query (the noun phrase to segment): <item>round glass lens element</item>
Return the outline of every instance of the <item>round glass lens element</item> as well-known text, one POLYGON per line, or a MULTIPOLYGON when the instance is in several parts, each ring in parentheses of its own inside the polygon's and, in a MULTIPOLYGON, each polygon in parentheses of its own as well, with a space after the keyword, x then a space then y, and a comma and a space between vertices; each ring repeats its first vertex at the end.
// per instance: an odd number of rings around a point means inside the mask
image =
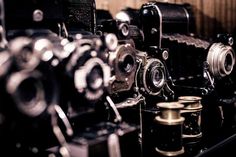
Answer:
POLYGON ((103 72, 102 68, 98 65, 97 65, 95 66, 94 66, 87 76, 87 84, 90 89, 96 91, 94 90, 98 90, 102 87, 103 83, 103 72))
POLYGON ((124 56, 122 60, 119 62, 119 66, 123 72, 130 73, 133 69, 135 65, 135 62, 133 56, 129 55, 125 55, 127 56, 124 56))
POLYGON ((157 67, 153 67, 152 71, 151 69, 150 77, 152 81, 151 81, 153 86, 157 87, 155 88, 160 88, 161 87, 163 83, 164 75, 163 71, 159 68, 157 67))

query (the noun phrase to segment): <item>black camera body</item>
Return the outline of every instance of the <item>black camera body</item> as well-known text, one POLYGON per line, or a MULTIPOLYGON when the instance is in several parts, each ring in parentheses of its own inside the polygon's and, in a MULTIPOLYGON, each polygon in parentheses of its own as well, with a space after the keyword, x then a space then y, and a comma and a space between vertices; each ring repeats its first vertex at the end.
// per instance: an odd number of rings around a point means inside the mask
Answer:
POLYGON ((231 46, 224 44, 221 42, 215 42, 211 43, 207 41, 198 38, 177 34, 172 35, 164 35, 163 40, 163 45, 169 45, 169 60, 167 60, 167 65, 169 72, 172 77, 173 81, 177 86, 181 85, 186 87, 193 91, 195 90, 197 95, 206 95, 211 94, 217 84, 225 77, 229 77, 232 73, 234 67, 235 61, 235 56, 234 51, 231 46), (175 40, 175 37, 179 38, 179 41, 175 40), (166 41, 166 37, 168 38, 166 41), (183 47, 181 46, 186 45, 183 47))
POLYGON ((96 11, 95 0, 24 0, 20 2, 13 0, 5 0, 5 4, 1 3, 0 46, 0 140, 1 153, 11 156, 75 156, 93 157, 102 156, 106 157, 135 156, 192 156, 206 154, 218 147, 217 143, 221 140, 220 146, 224 146, 230 143, 235 137, 223 141, 227 137, 235 133, 235 89, 236 82, 235 55, 232 47, 233 39, 229 34, 219 34, 215 40, 202 39, 194 35, 195 31, 194 15, 191 7, 187 4, 176 4, 153 2, 148 2, 139 9, 124 9, 115 16, 114 20, 108 11, 96 11))
POLYGON ((109 12, 103 10, 99 10, 98 12, 97 10, 98 16, 100 18, 97 19, 98 23, 98 33, 102 34, 110 38, 113 38, 113 41, 115 41, 117 45, 117 47, 111 51, 107 52, 107 59, 109 64, 112 69, 111 74, 112 74, 108 91, 111 94, 119 95, 121 93, 125 92, 129 92, 133 90, 133 86, 135 81, 135 77, 137 69, 137 63, 136 56, 138 51, 137 51, 135 47, 136 45, 132 37, 131 38, 130 25, 128 22, 113 19, 109 12), (107 15, 104 18, 103 15, 107 15))
MULTIPOLYGON (((88 31, 91 35, 95 30, 95 24, 88 20, 87 24, 91 25, 91 29, 87 29, 90 26, 83 26, 79 24, 76 31, 76 35, 72 33, 74 39, 68 38, 62 38, 69 36, 66 26, 66 21, 68 14, 68 10, 72 10, 66 2, 60 1, 25 1, 20 3, 13 1, 7 1, 4 7, 9 10, 5 11, 6 26, 7 38, 9 41, 8 48, 4 54, 1 53, 3 61, 1 64, 1 101, 5 102, 1 104, 1 114, 5 119, 4 123, 1 127, 1 133, 5 134, 5 138, 1 136, 1 145, 4 150, 5 147, 6 154, 14 155, 18 153, 24 156, 39 155, 37 154, 43 152, 49 147, 62 144, 60 140, 64 133, 66 137, 72 135, 72 130, 68 117, 74 116, 85 112, 95 114, 95 101, 99 100, 106 91, 105 87, 108 86, 110 75, 110 68, 102 56, 103 52, 107 47, 102 38, 93 36, 87 37, 77 33, 88 31), (59 131, 60 137, 53 130, 54 127, 62 128, 64 123, 67 131, 59 131), (13 21, 15 19, 21 20, 19 22, 13 21), (11 141, 9 137, 14 135, 11 141), (11 149, 11 153, 7 152, 11 149), (15 147, 16 143, 19 146, 15 147), (38 152, 34 153, 35 149, 38 152), (80 28, 86 28, 85 30, 80 28)), ((89 8, 86 15, 95 8, 94 3, 86 1, 89 8)), ((70 23, 68 28, 72 28, 75 26, 70 23)), ((95 21, 94 13, 90 16, 95 21)), ((78 8, 88 9, 80 6, 78 8)))
POLYGON ((164 3, 154 2, 150 2, 143 5, 140 11, 140 16, 142 25, 142 29, 144 33, 145 39, 145 46, 147 47, 152 46, 156 46, 161 47, 162 41, 162 34, 167 33, 175 33, 186 34, 193 33, 194 31, 194 18, 191 9, 189 9, 189 5, 175 4, 164 3))
MULTIPOLYGON (((194 18, 191 9, 188 5, 181 5, 153 2, 148 2, 141 7, 140 12, 142 29, 144 34, 144 43, 146 51, 156 49, 156 51, 147 51, 149 56, 160 58, 160 50, 164 48, 168 48, 168 56, 164 63, 168 76, 167 78, 170 86, 174 93, 174 100, 178 100, 178 97, 188 95, 202 97, 203 109, 202 115, 203 137, 202 142, 208 147, 213 143, 215 136, 222 136, 218 131, 214 135, 210 133, 217 128, 224 130, 230 131, 228 124, 232 124, 233 115, 229 112, 229 108, 232 108, 233 101, 227 101, 232 103, 226 108, 221 101, 228 96, 229 100, 234 100, 234 93, 229 86, 234 88, 235 84, 233 79, 235 63, 235 54, 232 45, 232 37, 227 35, 220 35, 214 40, 208 41, 194 36, 194 18), (223 113, 231 116, 226 118, 223 122, 225 126, 220 126, 222 122, 220 112, 220 108, 221 104, 223 109, 223 113), (222 91, 224 91, 228 94, 222 94, 222 91), (231 92, 226 92, 228 88, 231 92), (215 117, 215 121, 214 119, 208 117, 215 117), (212 128, 208 126, 212 124, 212 128)), ((156 135, 152 133, 161 131, 153 126, 157 124, 154 122, 145 127, 153 129, 146 130, 145 136, 148 139, 156 135)), ((150 121, 159 114, 149 109, 150 114, 147 114, 147 119, 144 121, 150 121)), ((197 147, 192 145, 190 149, 195 150, 193 149, 199 150, 199 144, 197 147)), ((188 154, 189 147, 184 144, 186 148, 186 153, 188 154)), ((188 122, 189 118, 185 120, 184 125, 188 122)), ((155 121, 159 123, 161 121, 155 119, 155 121)), ((154 143, 149 147, 154 147, 154 143)), ((174 153, 179 153, 180 149, 174 153)), ((161 151, 152 151, 156 153, 161 151)))
POLYGON ((54 32, 58 34, 59 36, 68 37, 69 33, 74 35, 79 31, 91 34, 94 34, 96 30, 96 6, 94 0, 89 0, 91 1, 86 0, 82 1, 74 0, 59 0, 41 1, 25 0, 20 2, 13 0, 8 1, 4 1, 5 15, 6 31, 13 30, 36 29, 49 29, 54 32))
MULTIPOLYGON (((86 129, 86 130, 82 132, 77 134, 68 145, 69 150, 71 154, 69 155, 74 156, 78 156, 91 157, 101 156, 108 157, 112 155, 115 155, 127 157, 131 155, 140 156, 140 150, 135 149, 140 146, 139 145, 138 141, 136 141, 137 136, 138 138, 139 129, 137 126, 133 126, 126 123, 119 124, 115 124, 110 122, 102 122, 100 123, 95 125, 86 129), (125 146, 129 145, 129 147, 125 146)), ((61 156, 60 151, 58 147, 51 147, 53 148, 49 148, 46 152, 47 155, 52 155, 52 154, 59 157, 61 156)))
POLYGON ((52 0, 48 1, 40 1, 25 0, 20 2, 15 0, 12 0, 8 1, 4 1, 5 13, 6 29, 7 31, 11 30, 22 29, 31 29, 33 28, 44 29, 46 28, 58 32, 58 23, 62 23, 65 19, 66 13, 66 11, 64 7, 66 5, 66 1, 62 0, 58 0, 56 1, 52 0))
POLYGON ((96 5, 94 0, 69 0, 68 3, 68 8, 67 6, 68 13, 66 19, 66 25, 68 29, 68 31, 75 32, 73 33, 80 31, 85 31, 90 32, 94 34, 96 31, 96 5))
POLYGON ((177 5, 165 3, 150 2, 142 6, 140 13, 142 22, 142 28, 145 38, 144 43, 147 48, 151 48, 156 47, 156 49, 167 48, 169 49, 168 59, 166 61, 166 66, 174 84, 184 87, 179 91, 183 91, 186 86, 187 93, 180 93, 183 94, 187 94, 192 91, 196 90, 196 93, 190 93, 193 95, 206 95, 210 93, 215 84, 215 80, 220 79, 231 74, 235 63, 235 55, 231 45, 222 40, 221 41, 211 42, 192 36, 191 33, 194 33, 194 18, 191 9, 188 5, 177 5), (188 87, 191 90, 187 90, 188 87))

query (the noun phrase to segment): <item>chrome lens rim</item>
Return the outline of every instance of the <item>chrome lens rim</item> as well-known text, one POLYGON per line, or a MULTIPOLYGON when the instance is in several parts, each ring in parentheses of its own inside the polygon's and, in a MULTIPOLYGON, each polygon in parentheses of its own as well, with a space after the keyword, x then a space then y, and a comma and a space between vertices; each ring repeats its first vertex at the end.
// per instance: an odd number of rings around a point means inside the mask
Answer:
POLYGON ((104 63, 100 58, 92 58, 85 62, 85 64, 77 69, 74 74, 74 81, 75 87, 79 93, 84 93, 87 100, 94 100, 98 99, 102 96, 104 92, 104 88, 108 86, 110 77, 110 70, 109 66, 104 63), (94 68, 98 68, 101 70, 102 74, 101 73, 102 79, 100 76, 99 80, 95 80, 99 82, 94 82, 94 86, 92 85, 88 85, 88 78, 91 77, 94 68), (91 88, 86 88, 90 86, 91 88))
POLYGON ((133 55, 131 54, 124 54, 124 55, 120 57, 119 61, 118 65, 119 63, 119 69, 123 72, 128 74, 132 72, 135 67, 135 59, 133 55))
POLYGON ((148 59, 147 63, 144 68, 143 77, 143 84, 146 92, 151 95, 158 95, 161 91, 165 84, 166 80, 166 72, 164 66, 164 64, 158 59, 151 58, 153 59, 148 59), (154 65, 155 70, 158 70, 161 75, 160 80, 158 81, 159 83, 155 85, 153 82, 153 80, 149 80, 150 78, 148 77, 153 75, 152 74, 153 70, 149 69, 154 65), (153 85, 150 85, 150 81, 152 82, 153 85), (153 89, 154 88, 156 89, 153 89))
POLYGON ((235 55, 233 50, 232 47, 225 45, 224 45, 221 43, 214 43, 210 48, 207 57, 207 61, 209 65, 209 69, 212 74, 217 78, 226 77, 224 76, 230 75, 233 70, 235 63, 235 55))
POLYGON ((30 38, 24 37, 19 37, 15 39, 9 44, 10 53, 15 57, 17 64, 17 66, 21 69, 33 69, 38 66, 39 62, 40 62, 40 58, 39 54, 35 51, 34 50, 33 46, 33 42, 30 38))
POLYGON ((13 73, 10 77, 7 83, 7 89, 8 93, 12 96, 17 108, 24 114, 31 117, 36 117, 43 113, 47 107, 47 103, 45 100, 45 90, 44 92, 43 84, 40 79, 40 74, 36 72, 30 72, 20 71, 22 72, 13 73))

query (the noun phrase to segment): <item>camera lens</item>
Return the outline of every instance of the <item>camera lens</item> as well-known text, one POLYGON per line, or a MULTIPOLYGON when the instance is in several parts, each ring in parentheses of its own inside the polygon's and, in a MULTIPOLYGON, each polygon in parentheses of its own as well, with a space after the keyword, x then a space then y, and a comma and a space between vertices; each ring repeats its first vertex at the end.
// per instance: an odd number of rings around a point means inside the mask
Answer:
POLYGON ((154 87, 159 88, 161 87, 163 83, 164 77, 163 71, 157 66, 156 66, 152 68, 150 74, 150 79, 153 86, 154 87))
POLYGON ((127 37, 129 34, 129 25, 125 23, 122 23, 119 25, 119 29, 120 33, 123 37, 127 37))
POLYGON ((28 79, 23 80, 20 84, 17 89, 17 93, 19 93, 18 96, 19 94, 19 99, 22 103, 26 104, 26 105, 35 100, 36 97, 37 99, 37 94, 38 90, 37 87, 36 83, 37 84, 36 80, 32 78, 28 78, 28 79))
POLYGON ((39 63, 40 60, 38 54, 33 50, 32 41, 31 39, 24 37, 19 37, 15 39, 9 44, 10 51, 14 56, 16 58, 17 66, 22 69, 28 68, 32 69, 36 67, 39 63))
POLYGON ((110 75, 110 69, 101 59, 94 57, 96 58, 92 58, 86 61, 83 66, 81 66, 75 71, 74 76, 74 83, 75 87, 79 93, 83 93, 84 94, 86 99, 94 101, 100 98, 102 95, 104 91, 104 87, 108 86, 110 75))
POLYGON ((207 58, 207 62, 209 63, 209 67, 211 72, 214 76, 219 78, 222 77, 229 75, 230 75, 233 70, 235 62, 235 55, 233 49, 229 46, 224 45, 221 43, 215 43, 210 47, 207 58))
POLYGON ((118 44, 118 40, 116 36, 115 35, 110 33, 111 34, 107 34, 105 37, 105 41, 106 45, 110 51, 111 49, 112 51, 116 49, 118 44))
POLYGON ((128 54, 125 55, 121 58, 119 62, 119 66, 121 70, 122 71, 128 73, 129 73, 133 70, 135 63, 133 56, 132 56, 128 54))
POLYGON ((34 117, 39 115, 46 109, 45 94, 42 82, 41 82, 39 73, 36 72, 30 73, 25 72, 21 71, 23 72, 18 72, 11 75, 8 81, 7 86, 8 94, 9 92, 15 101, 17 107, 22 113, 32 117, 34 117))
POLYGON ((136 56, 137 51, 136 51, 134 47, 129 44, 122 44, 117 47, 116 51, 112 52, 110 52, 108 58, 108 62, 112 70, 113 71, 111 71, 113 75, 112 78, 115 78, 110 80, 108 89, 109 93, 115 93, 123 91, 127 91, 130 90, 135 80, 135 75, 137 67, 136 56))
POLYGON ((88 73, 87 80, 88 88, 94 91, 95 91, 101 88, 103 84, 103 74, 102 70, 100 66, 97 65, 93 67, 90 73, 89 75, 88 73))
POLYGON ((227 71, 231 71, 232 66, 233 64, 233 60, 231 59, 233 59, 231 55, 229 54, 227 54, 226 57, 224 64, 224 66, 226 70, 227 71))
POLYGON ((32 48, 28 46, 24 47, 23 47, 21 51, 21 55, 19 59, 24 63, 28 62, 30 60, 32 53, 32 48))
POLYGON ((148 59, 148 61, 144 68, 143 77, 143 84, 145 89, 148 94, 154 95, 158 95, 163 87, 164 87, 166 78, 165 77, 165 69, 163 64, 160 60, 156 59, 148 59))

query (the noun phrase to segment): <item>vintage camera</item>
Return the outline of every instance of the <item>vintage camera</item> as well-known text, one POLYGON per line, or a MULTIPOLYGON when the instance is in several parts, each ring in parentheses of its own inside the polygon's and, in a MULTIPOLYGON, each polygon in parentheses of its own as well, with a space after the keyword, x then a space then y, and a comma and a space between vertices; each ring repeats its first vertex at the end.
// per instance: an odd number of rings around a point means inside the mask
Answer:
MULTIPOLYGON (((41 149, 47 147, 44 142, 43 137, 48 140, 52 136, 50 124, 50 116, 48 113, 48 107, 59 103, 58 97, 59 95, 57 82, 55 78, 55 74, 51 66, 41 60, 40 55, 35 49, 35 40, 28 37, 19 37, 9 42, 7 52, 9 56, 8 61, 6 59, 1 66, 1 70, 8 66, 8 70, 1 78, 1 115, 5 118, 0 131, 5 133, 1 140, 0 146, 1 145, 5 153, 13 155, 19 151, 24 150, 26 146, 29 147, 36 147, 37 149, 41 149), (17 143, 20 147, 14 147, 17 143), (7 151, 11 150, 10 153, 7 151)), ((50 145, 56 141, 53 137, 51 141, 47 144, 50 145)))
POLYGON ((231 46, 218 42, 219 43, 212 43, 196 38, 183 35, 176 34, 176 36, 179 36, 180 42, 172 40, 174 35, 167 39, 163 35, 163 42, 167 40, 166 44, 169 45, 170 54, 167 63, 168 68, 171 75, 174 83, 178 86, 185 86, 187 90, 187 88, 196 87, 195 91, 197 95, 205 95, 210 94, 215 87, 215 85, 225 77, 231 74, 233 70, 235 62, 235 55, 233 50, 231 46), (191 45, 186 43, 191 40, 191 45), (190 51, 194 54, 189 55, 190 51), (168 40, 175 42, 168 42, 168 40), (186 46, 182 47, 182 45, 183 44, 186 46), (178 56, 182 56, 178 58, 178 56), (176 45, 174 44, 179 43, 176 45))
MULTIPOLYGON (((60 32, 55 31, 46 23, 31 22, 29 18, 26 18, 29 24, 16 26, 13 28, 9 24, 8 36, 10 40, 9 49, 13 61, 12 69, 6 78, 6 93, 7 97, 19 115, 19 119, 15 120, 11 123, 16 125, 12 131, 10 126, 6 128, 9 133, 5 141, 14 133, 16 137, 10 142, 11 148, 18 150, 28 157, 28 152, 34 153, 36 149, 36 155, 52 145, 59 145, 64 149, 63 131, 60 131, 61 126, 55 122, 55 112, 59 112, 58 115, 64 124, 63 117, 68 116, 71 121, 75 120, 76 126, 80 121, 87 122, 78 126, 82 128, 90 127, 94 124, 108 121, 100 112, 95 109, 102 110, 103 102, 99 103, 99 101, 106 92, 106 88, 109 84, 111 70, 107 63, 109 59, 104 59, 104 52, 115 51, 117 46, 115 37, 108 34, 104 37, 100 37, 89 34, 83 35, 78 33, 79 31, 83 33, 87 31, 93 31, 86 26, 82 26, 87 30, 80 29, 81 25, 77 27, 75 23, 69 23, 69 32, 72 38, 66 39, 60 37, 60 32), (46 144, 45 139, 52 141, 46 144), (57 111, 60 106, 63 110, 57 111), (16 143, 18 148, 13 148, 16 143), (74 27, 76 31, 71 33, 74 27), (42 134, 38 131, 43 129, 42 134), (48 78, 51 74, 53 78, 48 78), (24 118, 26 122, 21 122, 24 118), (93 118, 99 115, 98 118, 93 118), (54 107, 53 111, 50 110, 54 107)), ((133 57, 133 49, 128 44, 123 47, 120 47, 118 51, 113 53, 120 56, 118 63, 112 55, 109 57, 112 65, 118 66, 121 72, 128 74, 128 79, 134 79, 134 75, 135 69, 132 67, 135 61, 133 57), (128 56, 125 51, 129 51, 128 56)), ((80 130, 76 133, 83 133, 87 130, 80 130)), ((96 26, 92 26, 90 19, 87 24, 91 24, 91 28, 96 26)), ((101 137, 94 137, 94 142, 101 137)), ((122 125, 119 125, 113 126, 113 129, 122 125)), ((77 2, 73 7, 78 7, 77 2)), ((6 113, 11 118, 12 114, 6 113)), ((105 136, 113 133, 108 132, 105 136)), ((82 20, 82 16, 77 14, 82 20)), ((33 5, 29 2, 29 6, 33 5)), ((78 6, 82 9, 84 7, 78 6)), ((127 129, 132 128, 128 126, 127 129)))
POLYGON ((75 33, 79 31, 82 31, 91 32, 93 35, 96 31, 96 5, 94 0, 68 0, 68 5, 67 10, 68 13, 66 19, 66 27, 67 27, 69 32, 73 32, 75 33))
POLYGON ((75 0, 61 0, 39 1, 25 0, 20 3, 14 0, 10 0, 5 2, 6 23, 7 33, 12 37, 12 32, 9 33, 9 30, 18 30, 19 35, 19 30, 30 29, 48 29, 54 32, 60 36, 67 37, 70 35, 74 35, 78 33, 78 31, 82 32, 85 34, 94 34, 96 30, 96 18, 95 9, 96 9, 94 0, 85 0, 81 1, 75 0))
POLYGON ((194 156, 209 148, 220 140, 233 133, 233 120, 232 108, 235 101, 235 55, 232 47, 233 41, 230 35, 221 34, 214 40, 204 40, 194 35, 194 17, 190 6, 186 5, 151 2, 144 4, 140 10, 128 8, 118 13, 114 20, 108 11, 95 11, 95 0, 51 0, 47 1, 27 0, 20 2, 9 0, 4 3, 5 8, 1 8, 1 19, 6 14, 6 32, 5 29, 5 20, 1 21, 0 32, 1 36, 0 47, 0 146, 8 156, 83 156, 87 157, 98 156, 188 156, 194 156), (223 115, 224 119, 218 128, 218 121, 223 115), (8 44, 4 37, 7 31, 8 44))
POLYGON ((57 86, 57 82, 55 78, 55 74, 52 66, 45 61, 42 57, 46 54, 40 52, 41 40, 37 38, 32 38, 29 36, 19 36, 9 42, 7 52, 9 56, 4 58, 8 58, 8 60, 3 58, 3 61, 0 68, 6 68, 8 65, 8 72, 5 72, 5 77, 4 77, 6 85, 5 87, 8 94, 11 96, 15 103, 17 108, 24 114, 28 116, 36 117, 43 113, 48 105, 49 104, 57 104, 58 98, 57 86))
MULTIPOLYGON (((175 101, 178 97, 187 95, 196 96, 201 96, 203 106, 202 113, 202 136, 196 134, 197 138, 190 142, 188 141, 189 139, 184 138, 185 143, 186 155, 197 154, 203 148, 198 146, 200 140, 204 146, 208 148, 216 143, 216 137, 220 137, 221 139, 226 135, 222 135, 220 131, 214 132, 214 130, 221 129, 227 132, 231 132, 233 129, 224 125, 232 124, 233 115, 229 111, 230 107, 226 107, 222 106, 223 110, 222 112, 219 106, 223 104, 221 101, 223 97, 227 97, 232 99, 234 90, 231 89, 235 87, 232 79, 234 74, 235 58, 234 50, 232 48, 232 37, 228 35, 219 35, 216 40, 208 41, 193 35, 194 31, 194 26, 190 26, 195 23, 192 21, 194 17, 189 6, 154 2, 150 2, 143 5, 140 11, 142 29, 144 33, 144 43, 147 50, 155 50, 153 51, 147 51, 149 56, 155 56, 160 60, 160 50, 164 48, 168 48, 168 59, 165 60, 166 71, 167 71, 170 89, 173 89, 175 101), (221 116, 221 112, 225 115, 230 115, 222 122, 221 116), (229 87, 230 91, 223 94, 222 91, 228 91, 226 87, 229 87), (219 126, 221 122, 223 126, 219 126)), ((153 144, 146 142, 157 135, 152 131, 147 131, 153 129, 153 123, 149 124, 147 122, 144 131, 144 136, 147 140, 143 141, 152 148, 153 144)), ((144 114, 144 125, 146 121, 151 121, 159 111, 159 109, 153 111, 149 110, 151 114, 144 114)), ((187 120, 184 123, 184 127, 192 125, 196 120, 197 117, 187 117, 183 114, 187 120)), ((195 122, 196 128, 192 128, 193 130, 198 131, 200 127, 195 122)), ((144 147, 148 154, 153 151, 147 147, 144 147)), ((197 114, 198 110, 191 115, 197 114)))
MULTIPOLYGON (((9 131, 3 141, 7 141, 10 136, 15 135, 9 146, 7 144, 6 148, 13 149, 13 154, 19 151, 24 155, 30 154, 36 149, 38 153, 44 152, 46 148, 58 144, 57 140, 59 140, 59 145, 64 145, 59 139, 63 138, 64 130, 54 132, 54 127, 61 127, 61 122, 57 124, 53 118, 58 116, 66 126, 67 132, 72 129, 68 120, 65 120, 66 114, 70 117, 83 113, 90 113, 95 114, 95 102, 99 100, 104 93, 109 81, 110 75, 110 69, 100 56, 105 47, 100 38, 87 39, 83 39, 82 35, 77 35, 78 40, 70 42, 66 39, 60 38, 56 34, 45 32, 39 35, 37 30, 35 35, 32 31, 26 32, 27 36, 17 37, 9 42, 9 53, 12 58, 11 70, 7 74, 4 81, 6 85, 0 89, 6 89, 3 96, 0 100, 7 103, 1 110, 7 117, 6 126, 3 131, 9 131), (18 118, 12 118, 13 110, 18 118), (45 144, 45 139, 52 141, 45 144), (15 148, 14 145, 19 143, 19 147, 15 148), (29 148, 34 148, 34 150, 26 150, 29 148), (14 125, 13 128, 7 125, 14 125), (42 128, 45 131, 39 132, 42 128), (57 116, 54 112, 58 114, 57 116)), ((5 68, 5 62, 0 68, 5 68)), ((88 125, 93 125, 89 123, 88 125)))
POLYGON ((139 28, 141 26, 141 22, 139 16, 139 9, 137 9, 126 7, 128 8, 123 9, 120 11, 115 15, 115 19, 122 21, 125 21, 132 25, 137 26, 139 28))
MULTIPOLYGON (((152 97, 151 99, 153 100, 158 97, 163 100, 165 100, 172 99, 173 95, 173 91, 171 89, 168 84, 168 72, 165 65, 165 60, 161 59, 151 56, 146 52, 139 51, 138 55, 137 53, 139 64, 139 68, 135 80, 138 84, 139 89, 141 93, 145 95, 147 97, 152 97)), ((163 55, 168 54, 167 49, 162 52, 163 55)))
MULTIPOLYGON (((98 36, 92 35, 95 31, 95 1, 70 1, 58 0, 60 1, 38 2, 30 1, 22 10, 18 9, 19 12, 27 12, 22 15, 21 19, 26 20, 26 26, 22 24, 14 25, 15 29, 8 26, 10 30, 8 34, 10 39, 20 36, 28 36, 34 39, 37 47, 35 47, 40 54, 41 59, 46 62, 55 69, 56 75, 63 92, 67 91, 59 96, 62 97, 63 104, 71 103, 75 107, 80 100, 83 105, 90 101, 94 103, 96 101, 102 96, 108 83, 110 75, 110 70, 109 66, 105 64, 105 61, 102 56, 106 48, 110 41, 110 39, 107 39, 105 44, 98 36), (33 9, 32 8, 36 7, 41 9, 43 14, 41 21, 34 21, 31 26, 32 19, 30 19, 30 14, 33 9), (58 30, 52 29, 51 24, 56 26, 58 30), (63 84, 63 82, 68 82, 68 86, 63 84), (57 17, 55 17, 55 13, 59 13, 57 17), (52 9, 47 8, 52 6, 52 9), (51 22, 47 22, 48 19, 51 22), (67 38, 60 38, 65 37, 67 38)), ((8 2, 5 6, 10 8, 13 7, 13 2, 8 2)), ((11 21, 13 17, 6 17, 11 21)), ((33 60, 35 57, 28 56, 33 60)), ((17 16, 14 13, 13 16, 17 16)))
POLYGON ((145 44, 147 48, 154 47, 157 49, 164 48, 169 48, 169 54, 167 62, 166 60, 166 65, 174 84, 178 86, 184 87, 177 92, 183 91, 185 86, 188 93, 182 93, 178 96, 182 94, 190 94, 191 91, 195 91, 197 93, 191 93, 193 95, 206 95, 211 92, 215 85, 216 79, 219 79, 231 74, 235 63, 235 55, 231 46, 223 41, 221 42, 216 42, 212 43, 190 35, 193 31, 194 26, 190 26, 194 23, 191 9, 185 5, 179 5, 164 3, 151 2, 143 5, 140 12, 143 25, 142 27, 145 38, 145 44), (191 89, 187 90, 187 88, 191 89))
MULTIPOLYGON (((112 22, 118 24, 115 28, 119 26, 120 23, 126 23, 129 27, 129 36, 121 38, 117 32, 120 31, 113 31, 114 34, 117 34, 120 43, 124 42, 130 39, 134 42, 135 54, 137 68, 135 76, 135 80, 133 86, 133 90, 139 93, 141 93, 146 97, 154 97, 158 95, 164 99, 167 99, 167 95, 170 96, 172 91, 167 85, 168 79, 168 75, 165 63, 165 61, 168 57, 168 49, 159 49, 159 54, 155 53, 156 49, 148 48, 148 49, 144 47, 144 38, 143 31, 141 28, 141 21, 139 15, 140 10, 129 8, 127 8, 122 10, 116 14, 116 19, 108 21, 102 20, 106 22, 103 26, 101 21, 100 24, 105 28, 106 24, 112 22), (166 92, 164 95, 164 91, 166 92)), ((104 29, 105 31, 110 29, 104 29)), ((119 30, 117 29, 111 29, 114 30, 119 30)))
POLYGON ((136 72, 137 66, 136 58, 137 50, 135 49, 135 45, 133 40, 130 36, 130 28, 128 23, 117 20, 112 19, 112 16, 107 16, 111 14, 108 11, 100 10, 98 12, 97 10, 98 16, 102 18, 98 19, 98 30, 100 34, 104 34, 107 38, 108 39, 113 39, 114 43, 116 44, 116 48, 111 50, 106 53, 107 59, 109 64, 112 69, 111 73, 112 75, 110 81, 108 90, 109 94, 114 94, 127 93, 128 91, 132 91, 132 89, 136 72), (108 19, 103 17, 104 13, 108 19), (107 33, 111 33, 107 35, 106 36, 107 33))
MULTIPOLYGON (((100 38, 96 37, 89 38, 85 37, 85 39, 82 34, 77 34, 72 42, 67 39, 59 37, 55 34, 46 31, 41 34, 31 34, 34 40, 32 49, 32 54, 37 53, 36 56, 51 66, 54 70, 56 74, 55 75, 60 84, 60 88, 66 92, 60 96, 64 99, 64 98, 75 106, 79 102, 78 99, 80 99, 81 104, 84 104, 82 100, 87 101, 87 100, 92 102, 97 100, 104 94, 105 88, 108 84, 110 76, 110 68, 105 62, 102 56, 104 51, 106 51, 106 47, 100 38), (65 85, 62 82, 66 81, 65 82, 69 83, 65 85)), ((36 60, 33 55, 28 58, 30 59, 27 63, 34 62, 31 60, 36 60)), ((35 65, 29 65, 32 67, 35 65)), ((35 31, 38 33, 38 30, 35 31)), ((30 33, 33 31, 29 31, 30 33)))
POLYGON ((93 104, 97 102, 105 92, 107 87, 109 83, 110 75, 110 68, 106 62, 103 58, 103 53, 108 50, 100 38, 94 38, 88 39, 81 36, 80 35, 79 39, 74 41, 64 47, 71 49, 72 47, 73 52, 67 63, 65 64, 64 71, 67 76, 66 80, 70 86, 65 85, 65 89, 70 93, 64 93, 69 96, 71 101, 72 106, 87 105, 88 103, 93 104), (81 95, 82 96, 78 96, 78 94, 81 95))
POLYGON ((194 31, 194 18, 193 14, 189 5, 176 4, 166 3, 154 2, 150 2, 143 5, 140 10, 140 15, 142 26, 141 26, 144 33, 145 39, 145 46, 147 47, 154 46, 158 46, 160 49, 162 42, 162 34, 165 33, 175 33, 186 34, 193 33, 194 31))
POLYGON ((118 45, 117 49, 113 52, 109 52, 109 62, 112 68, 113 67, 112 71, 113 73, 113 80, 110 81, 110 87, 109 91, 111 94, 113 93, 125 91, 129 91, 133 85, 136 71, 137 66, 136 59, 136 50, 129 44, 124 44, 122 45, 118 45))
POLYGON ((64 6, 66 6, 66 1, 64 0, 60 0, 40 1, 26 0, 19 2, 20 1, 10 0, 8 1, 4 1, 4 3, 6 24, 7 35, 9 30, 13 30, 36 29, 49 29, 58 34, 62 31, 63 23, 66 16, 66 11, 64 6))
POLYGON ((103 34, 108 33, 112 33, 116 35, 119 41, 120 40, 126 40, 130 39, 129 23, 128 22, 114 19, 109 11, 103 10, 99 9, 101 10, 97 10, 97 29, 98 33, 103 34))
MULTIPOLYGON (((92 157, 100 156, 109 157, 113 155, 118 156, 122 156, 127 157, 131 155, 140 156, 140 152, 139 145, 138 141, 136 140, 138 135, 138 127, 131 125, 126 123, 116 124, 109 122, 101 122, 97 124, 87 128, 82 132, 77 134, 68 144, 68 151, 70 154, 70 156, 77 157, 77 156, 92 157), (126 147, 128 143, 129 147, 126 147)), ((45 156, 52 155, 60 157, 62 156, 60 149, 57 147, 53 147, 46 150, 45 156)))
MULTIPOLYGON (((142 47, 143 41, 144 39, 142 30, 138 27, 140 25, 138 25, 132 21, 127 17, 129 15, 127 15, 122 12, 117 14, 116 17, 117 18, 112 18, 111 13, 110 15, 109 11, 102 10, 98 10, 97 13, 98 13, 97 24, 97 32, 100 34, 108 33, 112 33, 116 35, 119 41, 119 43, 129 43, 133 45, 136 49, 138 49, 142 47)), ((129 11, 131 12, 135 11, 133 10, 129 11)), ((138 17, 137 20, 139 19, 138 17)))

